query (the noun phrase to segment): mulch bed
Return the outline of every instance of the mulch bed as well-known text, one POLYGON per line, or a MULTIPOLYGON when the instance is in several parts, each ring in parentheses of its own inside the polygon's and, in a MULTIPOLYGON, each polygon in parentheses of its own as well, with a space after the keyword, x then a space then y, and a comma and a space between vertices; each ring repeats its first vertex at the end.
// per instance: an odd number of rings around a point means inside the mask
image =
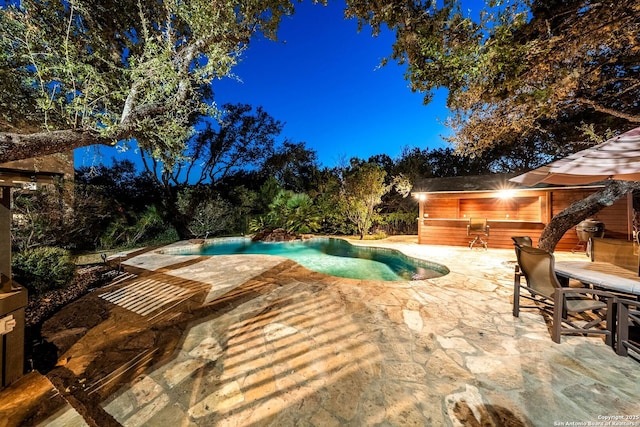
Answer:
POLYGON ((25 311, 25 323, 27 327, 33 327, 39 325, 62 307, 84 295, 88 292, 96 288, 103 286, 117 276, 118 272, 111 267, 104 265, 96 265, 98 266, 86 267, 79 270, 71 283, 63 289, 52 290, 40 295, 29 295, 28 304, 25 311))
POLYGON ((51 344, 42 339, 40 332, 42 324, 65 306, 92 291, 107 284, 120 273, 111 266, 101 264, 79 269, 72 282, 63 289, 52 290, 40 295, 29 295, 28 302, 25 312, 25 324, 26 328, 25 339, 25 354, 27 370, 37 370, 44 374, 53 367, 57 361, 57 349, 51 344))

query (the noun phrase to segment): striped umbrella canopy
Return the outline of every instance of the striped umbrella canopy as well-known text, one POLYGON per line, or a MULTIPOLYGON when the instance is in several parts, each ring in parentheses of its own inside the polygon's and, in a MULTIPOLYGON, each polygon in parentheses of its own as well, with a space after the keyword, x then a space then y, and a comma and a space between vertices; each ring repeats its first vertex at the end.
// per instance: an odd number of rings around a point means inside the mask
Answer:
POLYGON ((524 185, 531 186, 541 183, 569 185, 585 184, 612 179, 619 180, 640 181, 640 126, 608 140, 600 144, 578 152, 564 158, 510 179, 510 181, 524 185))

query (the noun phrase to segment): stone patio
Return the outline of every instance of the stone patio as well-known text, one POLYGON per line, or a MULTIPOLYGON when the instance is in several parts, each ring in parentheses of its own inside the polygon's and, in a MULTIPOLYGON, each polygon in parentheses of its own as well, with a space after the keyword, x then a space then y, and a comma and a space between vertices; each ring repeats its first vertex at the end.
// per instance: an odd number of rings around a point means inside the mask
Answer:
MULTIPOLYGON (((408 282, 377 282, 335 278, 312 272, 284 258, 256 255, 205 257, 144 253, 123 262, 136 275, 92 294, 85 303, 106 310, 102 320, 86 331, 49 331, 51 341, 66 349, 57 368, 44 377, 32 372, 18 384, 0 393, 0 426, 21 425, 25 419, 40 425, 211 426, 516 426, 603 425, 617 417, 640 415, 639 387, 640 365, 631 359, 619 357, 597 337, 563 336, 561 345, 552 342, 543 315, 526 309, 518 319, 511 316, 514 251, 418 245, 415 237, 396 238, 351 243, 391 247, 411 256, 445 264, 452 272, 442 278, 408 282), (28 410, 34 399, 16 399, 28 384, 42 383, 52 379, 35 400, 50 399, 47 409, 28 410), (100 359, 122 353, 121 363, 100 364, 100 359)), ((582 254, 558 253, 557 259, 587 259, 582 254)), ((620 419, 626 425, 640 425, 640 419, 620 419)))

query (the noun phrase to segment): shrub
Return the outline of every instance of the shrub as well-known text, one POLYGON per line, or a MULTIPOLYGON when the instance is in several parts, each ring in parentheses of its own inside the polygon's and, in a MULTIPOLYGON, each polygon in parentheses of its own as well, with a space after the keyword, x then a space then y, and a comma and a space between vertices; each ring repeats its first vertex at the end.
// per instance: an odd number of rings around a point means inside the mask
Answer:
POLYGON ((163 229, 162 229, 154 236, 148 240, 143 243, 146 245, 164 245, 168 244, 173 243, 179 240, 179 237, 175 229, 171 225, 165 224, 163 229))
POLYGON ((177 240, 174 229, 163 221, 155 206, 149 206, 144 213, 135 215, 131 218, 120 217, 112 221, 100 237, 100 247, 104 249, 125 248, 130 248, 138 246, 144 246, 156 242, 165 243, 167 239, 177 240))
POLYGON ((22 285, 26 286, 29 290, 35 294, 41 294, 49 290, 65 287, 70 282, 74 275, 76 267, 70 255, 69 251, 59 248, 49 247, 37 247, 39 248, 30 249, 14 254, 12 262, 12 268, 16 281, 22 285))
POLYGON ((282 190, 276 196, 269 206, 270 210, 267 220, 270 226, 276 228, 282 228, 290 234, 297 234, 314 232, 320 228, 320 216, 317 207, 313 204, 313 200, 305 193, 296 193, 286 190, 282 190))
POLYGON ((378 230, 371 234, 366 235, 361 239, 363 240, 379 240, 384 239, 388 237, 386 233, 382 230, 378 230))
POLYGON ((198 203, 193 212, 192 220, 188 224, 189 231, 196 237, 202 237, 206 238, 210 236, 214 236, 226 232, 232 228, 233 220, 233 207, 226 201, 217 195, 205 201, 198 203))
POLYGON ((267 218, 264 216, 259 216, 259 217, 251 219, 249 223, 249 231, 253 233, 255 233, 261 231, 265 229, 269 226, 267 218))

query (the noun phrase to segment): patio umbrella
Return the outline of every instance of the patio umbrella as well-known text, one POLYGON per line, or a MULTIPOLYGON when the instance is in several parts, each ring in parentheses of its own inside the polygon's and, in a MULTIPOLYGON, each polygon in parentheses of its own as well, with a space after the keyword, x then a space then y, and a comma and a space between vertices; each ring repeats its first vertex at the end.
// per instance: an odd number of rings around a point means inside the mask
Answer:
POLYGON ((640 181, 640 126, 608 140, 600 144, 575 153, 564 158, 510 179, 513 182, 530 186, 540 183, 569 185, 578 184, 586 184, 610 179, 636 181, 640 181))

